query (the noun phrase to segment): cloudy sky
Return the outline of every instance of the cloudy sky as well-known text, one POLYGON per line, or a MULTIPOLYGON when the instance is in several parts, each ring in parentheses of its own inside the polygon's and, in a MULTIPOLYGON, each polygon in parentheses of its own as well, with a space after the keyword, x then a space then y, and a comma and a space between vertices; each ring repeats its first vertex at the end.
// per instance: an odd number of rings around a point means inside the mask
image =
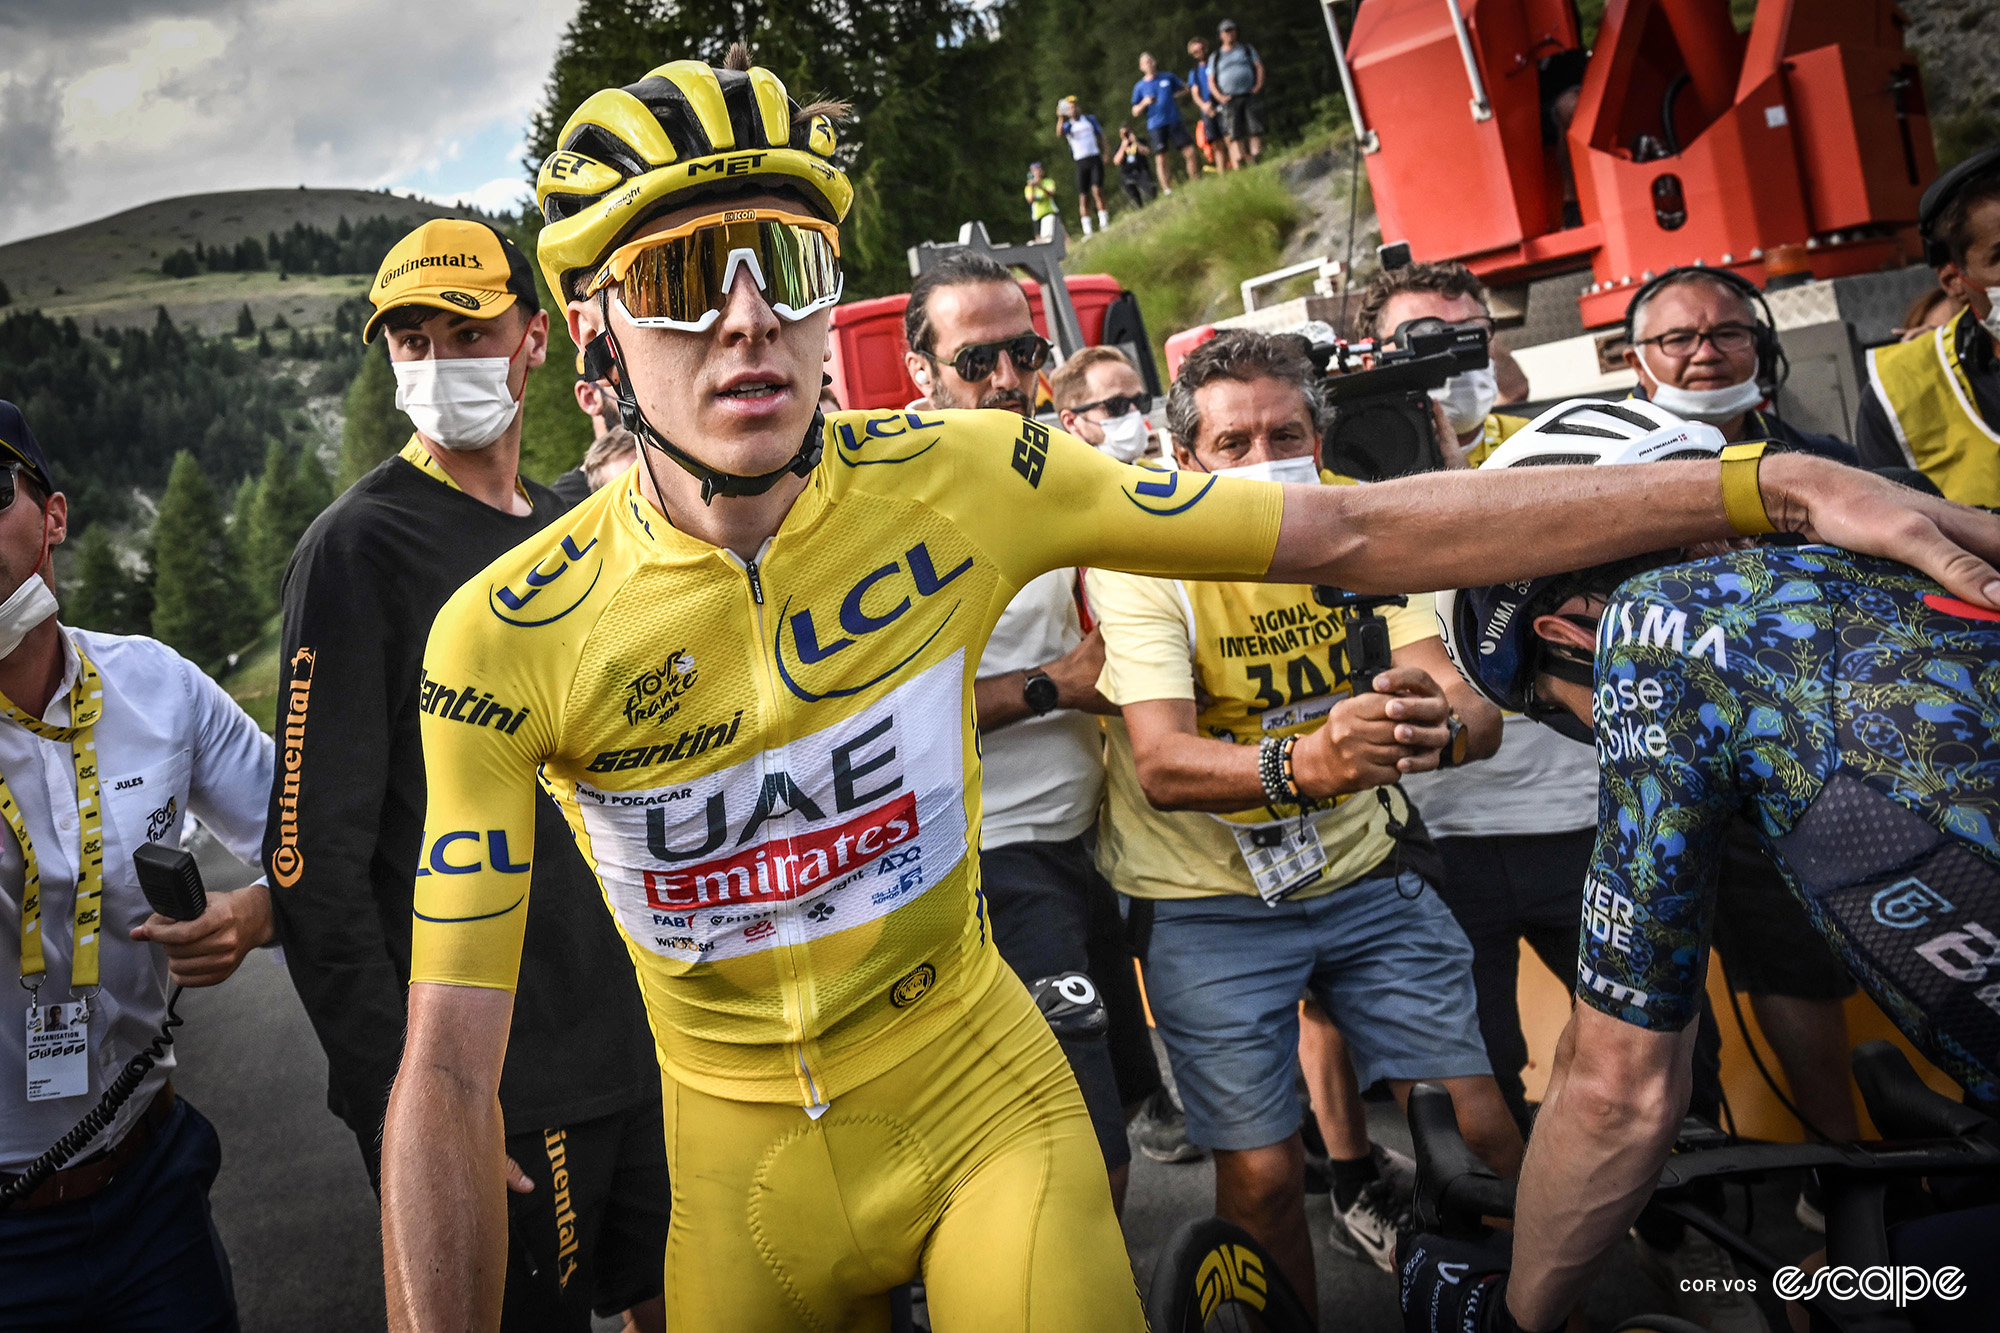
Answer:
POLYGON ((578 0, 37 0, 0 0, 0 243, 63 228, 160 198, 215 190, 296 185, 389 188, 512 207, 525 192, 519 159, 557 42, 578 0))

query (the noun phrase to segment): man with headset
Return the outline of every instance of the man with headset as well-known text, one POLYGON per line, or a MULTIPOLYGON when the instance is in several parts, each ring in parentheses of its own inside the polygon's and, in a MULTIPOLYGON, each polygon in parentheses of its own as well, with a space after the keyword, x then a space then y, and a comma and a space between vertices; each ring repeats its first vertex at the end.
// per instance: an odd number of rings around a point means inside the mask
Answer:
POLYGON ((1966 305, 1958 316, 1928 336, 1869 351, 1869 376, 1856 423, 1857 446, 1868 466, 1918 467, 1951 500, 1987 507, 2000 506, 2000 300, 2000 145, 1977 154, 1940 176, 1925 193, 1918 209, 1927 258, 1946 292, 1966 305))
POLYGON ((1714 425, 1729 443, 1767 438, 1786 448, 1852 463, 1858 461, 1854 448, 1832 436, 1802 431, 1779 418, 1774 403, 1789 369, 1764 297, 1753 283, 1726 269, 1696 266, 1671 268, 1638 289, 1627 309, 1625 362, 1639 377, 1640 395, 1682 418, 1714 425))

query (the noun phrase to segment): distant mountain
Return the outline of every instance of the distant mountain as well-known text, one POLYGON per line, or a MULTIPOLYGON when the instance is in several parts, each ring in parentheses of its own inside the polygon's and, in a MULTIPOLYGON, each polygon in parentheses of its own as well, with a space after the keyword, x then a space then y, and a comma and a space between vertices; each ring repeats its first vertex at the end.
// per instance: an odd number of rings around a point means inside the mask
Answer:
POLYGON ((160 262, 174 251, 195 246, 233 246, 248 236, 263 241, 271 232, 284 233, 297 223, 332 232, 344 216, 351 223, 383 215, 413 227, 435 216, 479 216, 472 210, 375 191, 301 188, 219 192, 158 201, 72 228, 0 246, 0 278, 12 295, 14 309, 39 308, 55 318, 74 317, 82 327, 150 327, 163 304, 175 320, 215 334, 233 329, 239 308, 248 303, 260 327, 281 313, 294 326, 308 328, 328 326, 339 302, 366 292, 367 276, 294 274, 281 281, 277 271, 209 273, 178 279, 163 276, 160 262))

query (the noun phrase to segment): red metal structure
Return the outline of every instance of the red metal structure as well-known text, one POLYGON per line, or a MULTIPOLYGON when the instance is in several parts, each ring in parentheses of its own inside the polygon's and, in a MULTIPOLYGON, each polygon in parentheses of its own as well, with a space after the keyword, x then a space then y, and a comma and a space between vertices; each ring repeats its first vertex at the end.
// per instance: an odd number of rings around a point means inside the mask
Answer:
POLYGON ((1586 59, 1572 0, 1360 0, 1347 46, 1361 123, 1374 127, 1365 159, 1384 240, 1408 240, 1418 260, 1460 259, 1496 286, 1590 267, 1595 281, 1578 301, 1586 327, 1616 322, 1645 276, 1681 264, 1723 265, 1763 285, 1768 253, 1781 246, 1805 247, 1813 274, 1822 279, 1902 266, 1919 258, 1914 229, 1919 194, 1937 170, 1916 62, 1901 42, 1902 16, 1890 0, 1761 0, 1747 36, 1734 30, 1725 0, 1611 0, 1586 59), (1581 79, 1566 132, 1555 112, 1580 65, 1581 79))

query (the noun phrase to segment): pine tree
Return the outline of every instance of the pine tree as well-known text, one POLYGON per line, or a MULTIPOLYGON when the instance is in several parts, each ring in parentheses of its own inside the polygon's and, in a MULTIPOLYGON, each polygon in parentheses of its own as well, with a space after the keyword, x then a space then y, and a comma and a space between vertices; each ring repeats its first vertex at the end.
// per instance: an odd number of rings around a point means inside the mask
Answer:
POLYGON ((258 340, 256 347, 257 354, 260 358, 269 359, 274 353, 274 349, 268 337, 268 333, 260 331, 257 335, 258 340))
POLYGON ((240 308, 236 326, 236 337, 247 338, 254 336, 258 333, 258 328, 253 314, 246 301, 240 308))
POLYGON ((149 630, 148 616, 136 613, 142 600, 148 600, 141 580, 124 567, 106 526, 98 522, 85 533, 78 547, 77 585, 63 609, 63 621, 78 627, 116 634, 143 634, 149 630))
POLYGON ((3 280, 0 280, 0 308, 4 308, 12 303, 12 299, 11 294, 3 280))
POLYGON ((399 449, 415 430, 407 417, 395 407, 395 378, 383 343, 368 350, 345 399, 345 419, 338 477, 342 491, 399 449))
POLYGON ((150 563, 156 574, 151 622, 153 635, 214 675, 220 672, 240 637, 244 596, 231 556, 224 519, 215 489, 190 452, 177 454, 153 529, 150 563))

